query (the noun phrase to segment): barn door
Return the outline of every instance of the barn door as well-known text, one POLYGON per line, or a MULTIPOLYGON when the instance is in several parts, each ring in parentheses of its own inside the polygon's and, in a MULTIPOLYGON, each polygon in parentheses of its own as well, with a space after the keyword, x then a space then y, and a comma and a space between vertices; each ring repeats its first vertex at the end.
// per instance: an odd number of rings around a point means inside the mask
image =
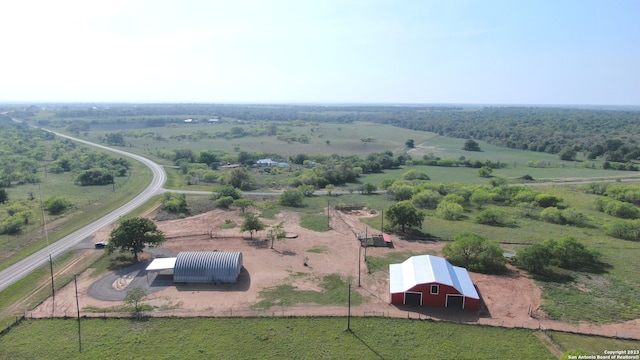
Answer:
POLYGON ((407 305, 422 305, 422 293, 418 292, 406 292, 405 295, 405 302, 403 302, 407 305))

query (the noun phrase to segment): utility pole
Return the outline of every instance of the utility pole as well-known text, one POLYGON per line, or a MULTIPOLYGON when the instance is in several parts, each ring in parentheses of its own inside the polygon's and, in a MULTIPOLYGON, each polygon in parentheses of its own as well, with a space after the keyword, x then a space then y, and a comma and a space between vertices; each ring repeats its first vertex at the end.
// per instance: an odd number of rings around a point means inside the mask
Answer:
POLYGON ((52 257, 50 253, 49 257, 50 267, 51 277, 52 297, 52 316, 54 315, 55 309, 55 294, 54 277, 53 266, 52 257))
POLYGON ((360 241, 359 251, 358 264, 358 286, 361 287, 361 253, 362 245, 360 241))
POLYGON ((348 298, 348 320, 347 331, 351 332, 350 326, 351 308, 351 283, 349 283, 348 290, 349 291, 348 298))
POLYGON ((327 201, 327 228, 330 229, 330 204, 328 198, 327 201))
POLYGON ((80 311, 79 306, 79 302, 77 286, 77 276, 78 275, 74 274, 74 279, 76 298, 77 311, 78 331, 79 351, 80 352, 82 352, 81 333, 80 311))

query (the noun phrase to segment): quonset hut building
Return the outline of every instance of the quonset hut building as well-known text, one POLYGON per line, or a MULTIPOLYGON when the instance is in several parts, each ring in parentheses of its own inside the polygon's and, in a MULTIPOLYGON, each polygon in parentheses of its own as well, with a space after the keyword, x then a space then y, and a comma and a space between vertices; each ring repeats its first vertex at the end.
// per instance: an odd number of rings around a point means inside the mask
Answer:
POLYGON ((241 252, 220 252, 190 251, 188 252, 179 252, 176 258, 164 258, 156 259, 147 267, 146 271, 154 271, 173 270, 173 283, 203 283, 226 284, 237 283, 243 264, 243 257, 241 252))

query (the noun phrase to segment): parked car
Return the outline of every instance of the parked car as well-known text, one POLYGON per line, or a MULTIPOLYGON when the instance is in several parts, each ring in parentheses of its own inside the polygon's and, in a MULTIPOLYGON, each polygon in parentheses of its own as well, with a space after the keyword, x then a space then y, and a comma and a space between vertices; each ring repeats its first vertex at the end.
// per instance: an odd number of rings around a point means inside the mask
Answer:
POLYGON ((102 241, 95 243, 95 248, 98 249, 102 249, 106 247, 108 243, 107 241, 102 241))

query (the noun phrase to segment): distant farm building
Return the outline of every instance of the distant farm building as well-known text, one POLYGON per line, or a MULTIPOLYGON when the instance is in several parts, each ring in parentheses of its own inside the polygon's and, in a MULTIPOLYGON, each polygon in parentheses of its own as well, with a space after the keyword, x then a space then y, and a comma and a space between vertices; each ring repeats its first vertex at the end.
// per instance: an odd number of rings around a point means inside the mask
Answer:
POLYGON ((146 268, 147 272, 173 271, 173 282, 178 283, 203 283, 226 284, 237 283, 243 264, 243 257, 241 252, 220 252, 190 251, 188 252, 181 252, 174 258, 164 258, 154 259, 146 268))
POLYGON ((219 121, 219 119, 215 118, 210 118, 209 120, 208 118, 208 123, 211 124, 217 124, 219 121))
POLYGON ((468 309, 478 309, 479 303, 479 296, 473 283, 466 269, 452 265, 445 258, 429 255, 412 256, 401 264, 391 264, 389 268, 390 272, 390 295, 392 304, 400 304, 445 307, 468 309))
POLYGON ((264 158, 266 159, 260 159, 256 161, 256 165, 260 167, 280 167, 289 168, 290 166, 288 163, 284 162, 276 162, 269 158, 264 158))

